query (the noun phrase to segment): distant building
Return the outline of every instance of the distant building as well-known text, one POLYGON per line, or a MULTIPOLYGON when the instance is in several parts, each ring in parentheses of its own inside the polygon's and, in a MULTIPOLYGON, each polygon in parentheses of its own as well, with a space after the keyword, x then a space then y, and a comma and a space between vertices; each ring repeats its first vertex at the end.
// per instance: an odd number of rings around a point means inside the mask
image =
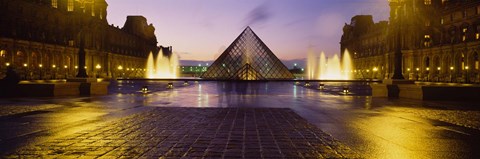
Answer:
POLYGON ((181 76, 184 77, 200 77, 203 73, 207 71, 208 67, 209 66, 180 66, 181 76))
POLYGON ((390 78, 393 74, 394 59, 393 55, 395 50, 397 35, 400 35, 400 44, 403 56, 402 71, 405 78, 413 80, 452 82, 480 82, 479 72, 480 70, 478 53, 480 48, 480 1, 476 0, 394 0, 390 2, 390 22, 382 21, 375 24, 370 15, 359 15, 352 18, 350 24, 345 24, 341 41, 341 51, 348 49, 352 55, 356 78, 390 78))
POLYGON ((161 49, 157 45, 157 40, 154 33, 155 29, 153 25, 147 23, 147 19, 142 16, 128 16, 123 28, 107 24, 107 5, 106 0, 4 0, 0 2, 0 69, 2 78, 6 65, 14 66, 24 79, 46 79, 71 77, 76 74, 78 66, 77 56, 81 32, 85 35, 85 44, 87 72, 89 76, 114 77, 122 76, 143 77, 147 57, 150 52, 157 53, 161 49))

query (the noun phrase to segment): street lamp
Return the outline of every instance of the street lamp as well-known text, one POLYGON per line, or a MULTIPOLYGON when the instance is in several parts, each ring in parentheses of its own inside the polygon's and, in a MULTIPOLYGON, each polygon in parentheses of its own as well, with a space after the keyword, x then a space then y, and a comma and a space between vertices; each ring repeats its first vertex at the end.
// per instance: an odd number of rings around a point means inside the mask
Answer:
POLYGON ((117 77, 120 72, 122 74, 122 78, 123 78, 123 74, 122 69, 123 71, 123 66, 119 65, 117 68, 118 72, 117 75, 117 77))
POLYGON ((401 26, 402 20, 400 15, 403 15, 403 9, 400 8, 403 6, 404 0, 389 0, 390 4, 390 6, 396 10, 395 20, 396 24, 395 37, 395 42, 394 61, 394 73, 392 77, 392 79, 404 79, 402 72, 402 57, 401 38, 401 26))
POLYGON ((100 74, 99 70, 101 69, 101 65, 99 64, 98 64, 95 66, 96 70, 96 76, 98 79, 99 76, 99 72, 100 74))
POLYGON ((64 65, 65 73, 65 79, 67 79, 68 75, 68 66, 66 65, 64 65))
POLYGON ((42 80, 43 72, 42 67, 43 69, 43 65, 41 64, 39 64, 39 74, 40 80, 42 80))
POLYGON ((469 83, 469 76, 468 72, 469 68, 468 66, 465 66, 466 75, 465 78, 466 76, 465 83, 469 83))
POLYGON ((376 73, 378 70, 377 66, 376 68, 375 66, 373 69, 373 78, 376 79, 376 73))
POLYGON ((438 74, 437 77, 437 82, 441 81, 440 80, 440 73, 441 67, 437 67, 438 74))
POLYGON ((427 77, 426 81, 429 81, 429 72, 430 68, 428 66, 426 69, 426 77, 427 77))
POLYGON ((416 71, 416 79, 418 82, 419 78, 419 70, 420 70, 417 66, 416 71))
POLYGON ((28 65, 25 63, 23 64, 24 68, 24 72, 25 70, 24 75, 24 79, 27 79, 28 72, 27 67, 28 65))
POLYGON ((452 77, 453 79, 452 71, 453 73, 454 68, 452 65, 450 68, 450 82, 454 81, 453 80, 452 77))
POLYGON ((7 67, 10 66, 10 63, 7 62, 6 65, 7 67))
POLYGON ((52 65, 53 73, 53 79, 56 79, 56 65, 52 65))

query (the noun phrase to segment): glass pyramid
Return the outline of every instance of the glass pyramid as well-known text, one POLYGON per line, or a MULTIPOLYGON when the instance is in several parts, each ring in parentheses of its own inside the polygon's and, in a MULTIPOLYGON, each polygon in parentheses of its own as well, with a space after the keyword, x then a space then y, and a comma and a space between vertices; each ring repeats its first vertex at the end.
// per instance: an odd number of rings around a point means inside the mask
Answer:
POLYGON ((294 79, 293 74, 288 69, 248 26, 235 40, 215 61, 201 77, 203 79, 226 80, 281 80, 294 79))

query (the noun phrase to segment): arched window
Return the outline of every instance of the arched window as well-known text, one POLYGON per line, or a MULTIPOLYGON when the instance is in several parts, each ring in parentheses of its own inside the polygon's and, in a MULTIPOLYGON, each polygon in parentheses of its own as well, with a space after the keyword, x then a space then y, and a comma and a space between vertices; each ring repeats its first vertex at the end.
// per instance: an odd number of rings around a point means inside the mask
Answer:
POLYGON ((16 55, 15 53, 14 65, 17 67, 23 67, 23 65, 27 62, 26 60, 25 53, 21 52, 22 51, 17 51, 16 55))
POLYGON ((32 52, 31 56, 31 60, 30 64, 34 67, 38 67, 39 66, 39 62, 37 53, 36 52, 32 52))
POLYGON ((51 6, 54 8, 58 8, 58 0, 51 0, 51 6))
POLYGON ((74 0, 68 0, 67 5, 67 11, 71 12, 74 11, 74 0))

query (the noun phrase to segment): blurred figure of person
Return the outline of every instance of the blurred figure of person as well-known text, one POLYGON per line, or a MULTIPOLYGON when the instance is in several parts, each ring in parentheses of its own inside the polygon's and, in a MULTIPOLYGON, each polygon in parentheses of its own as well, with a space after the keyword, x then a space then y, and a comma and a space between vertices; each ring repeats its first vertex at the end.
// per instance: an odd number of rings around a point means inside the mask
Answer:
POLYGON ((2 79, 0 79, 0 87, 2 91, 0 91, 1 92, 0 95, 1 97, 8 96, 12 96, 14 95, 16 91, 15 92, 16 85, 20 82, 20 78, 18 74, 15 71, 12 66, 8 66, 7 69, 6 76, 2 79))
POLYGON ((15 85, 19 83, 20 82, 20 78, 18 74, 15 71, 12 66, 8 66, 7 69, 6 76, 2 79, 0 81, 0 85, 4 86, 5 85, 15 85))

